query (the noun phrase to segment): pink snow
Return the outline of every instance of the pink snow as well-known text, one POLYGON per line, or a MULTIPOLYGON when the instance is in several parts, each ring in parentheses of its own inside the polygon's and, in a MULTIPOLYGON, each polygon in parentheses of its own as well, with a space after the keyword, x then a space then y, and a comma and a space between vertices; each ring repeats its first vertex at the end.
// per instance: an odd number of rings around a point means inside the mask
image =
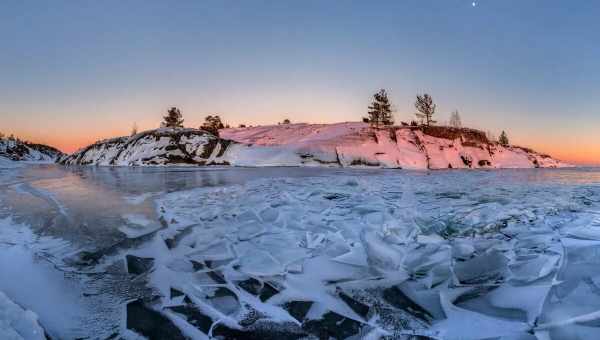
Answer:
POLYGON ((325 165, 351 167, 374 166, 389 168, 419 169, 472 168, 511 168, 562 167, 567 165, 549 157, 516 147, 504 147, 496 143, 467 143, 462 137, 455 140, 434 137, 424 134, 420 129, 409 127, 398 127, 381 129, 371 128, 367 123, 355 122, 330 124, 288 124, 226 129, 220 130, 220 137, 236 141, 245 145, 232 146, 226 155, 232 165, 258 166, 325 165))

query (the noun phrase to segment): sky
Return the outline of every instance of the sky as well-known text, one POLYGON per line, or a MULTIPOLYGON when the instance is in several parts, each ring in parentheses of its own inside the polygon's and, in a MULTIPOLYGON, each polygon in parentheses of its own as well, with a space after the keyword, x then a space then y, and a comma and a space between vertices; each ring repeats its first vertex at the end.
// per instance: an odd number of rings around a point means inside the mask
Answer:
POLYGON ((570 162, 600 165, 600 44, 596 43, 600 29, 600 2, 555 0, 483 0, 474 2, 458 0, 356 1, 251 1, 241 0, 115 1, 43 1, 4 0, 0 7, 0 130, 33 141, 47 143, 69 153, 99 139, 129 134, 134 122, 142 130, 156 128, 170 106, 180 107, 187 127, 199 127, 207 114, 219 114, 228 124, 272 124, 288 118, 295 122, 323 123, 360 120, 365 114, 373 93, 385 87, 394 106, 396 121, 410 121, 414 116, 415 94, 429 92, 438 106, 437 120, 444 123, 454 109, 459 110, 464 125, 498 133, 505 129, 512 143, 530 147, 570 162))

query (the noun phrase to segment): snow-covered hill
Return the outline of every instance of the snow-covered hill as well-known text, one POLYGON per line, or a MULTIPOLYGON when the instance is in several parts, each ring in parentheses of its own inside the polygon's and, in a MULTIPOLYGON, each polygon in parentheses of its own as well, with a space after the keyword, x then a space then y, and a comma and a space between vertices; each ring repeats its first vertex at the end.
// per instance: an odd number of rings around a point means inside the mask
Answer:
POLYGON ((16 161, 41 162, 51 163, 64 154, 60 151, 50 146, 39 144, 27 143, 14 139, 0 139, 0 167, 10 167, 17 166, 17 164, 12 164, 16 161))
POLYGON ((170 164, 179 165, 222 165, 227 163, 223 158, 224 153, 231 141, 222 140, 207 132, 195 129, 179 129, 162 128, 154 130, 144 131, 133 136, 121 137, 99 141, 72 154, 60 158, 57 162, 67 165, 105 165, 126 166, 149 165, 166 165, 170 164))
POLYGON ((475 168, 512 168, 561 167, 566 165, 550 157, 525 148, 515 147, 505 147, 488 141, 484 133, 476 130, 441 127, 396 127, 381 129, 370 128, 366 123, 340 123, 336 124, 289 124, 220 130, 221 139, 204 131, 195 129, 161 129, 146 131, 131 137, 122 137, 98 142, 59 160, 61 164, 74 165, 163 165, 174 164, 256 166, 311 166, 374 167, 416 169, 475 168))
POLYGON ((221 137, 252 146, 232 145, 235 151, 225 154, 229 162, 235 165, 299 165, 374 166, 390 168, 421 169, 472 168, 511 168, 562 167, 567 165, 548 156, 527 149, 513 146, 504 147, 496 143, 489 142, 484 133, 478 130, 443 127, 396 127, 381 129, 370 128, 367 123, 351 123, 331 124, 288 124, 221 130, 221 137))

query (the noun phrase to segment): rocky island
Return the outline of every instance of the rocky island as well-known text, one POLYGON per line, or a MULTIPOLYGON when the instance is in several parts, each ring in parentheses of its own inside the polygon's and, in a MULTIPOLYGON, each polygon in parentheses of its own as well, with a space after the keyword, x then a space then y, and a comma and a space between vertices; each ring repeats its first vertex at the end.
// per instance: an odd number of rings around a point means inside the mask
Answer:
POLYGON ((306 166, 395 168, 421 170, 427 169, 520 168, 542 168, 563 167, 568 165, 554 158, 523 147, 505 145, 489 140, 484 132, 472 129, 441 126, 396 126, 376 128, 360 121, 330 124, 289 124, 221 129, 218 137, 202 129, 178 128, 163 128, 141 132, 135 135, 99 141, 72 154, 61 157, 58 162, 65 165, 134 166, 169 165, 220 165, 257 167, 266 166, 306 166))

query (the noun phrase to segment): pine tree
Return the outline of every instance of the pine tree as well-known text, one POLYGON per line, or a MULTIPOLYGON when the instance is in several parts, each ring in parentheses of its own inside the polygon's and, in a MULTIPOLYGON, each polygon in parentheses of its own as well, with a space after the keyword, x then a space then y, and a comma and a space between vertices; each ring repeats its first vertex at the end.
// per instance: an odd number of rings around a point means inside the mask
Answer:
POLYGON ((429 94, 425 93, 424 95, 417 95, 417 99, 415 103, 415 107, 419 112, 415 114, 422 122, 423 120, 428 127, 430 125, 437 122, 431 118, 435 112, 436 108, 436 104, 434 104, 432 98, 429 94))
POLYGON ((221 118, 217 115, 214 116, 210 115, 206 117, 205 116, 205 121, 201 127, 199 128, 201 129, 211 133, 216 136, 218 137, 219 135, 219 130, 224 128, 225 127, 221 120, 221 118))
POLYGON ((183 128, 183 124, 184 120, 182 119, 182 115, 179 109, 175 107, 173 107, 168 110, 168 112, 167 116, 164 116, 164 121, 162 125, 165 127, 172 128, 183 128))
POLYGON ((451 113, 449 123, 450 126, 456 128, 461 128, 462 126, 462 124, 460 116, 458 110, 456 110, 451 113))
POLYGON ((509 140, 505 131, 502 131, 498 140, 499 143, 503 146, 508 146, 509 144, 509 140))
POLYGON ((374 99, 370 106, 367 108, 369 109, 368 116, 368 120, 371 125, 377 127, 389 125, 393 125, 394 123, 392 112, 391 102, 389 100, 387 93, 385 89, 381 89, 381 90, 373 95, 374 99))

